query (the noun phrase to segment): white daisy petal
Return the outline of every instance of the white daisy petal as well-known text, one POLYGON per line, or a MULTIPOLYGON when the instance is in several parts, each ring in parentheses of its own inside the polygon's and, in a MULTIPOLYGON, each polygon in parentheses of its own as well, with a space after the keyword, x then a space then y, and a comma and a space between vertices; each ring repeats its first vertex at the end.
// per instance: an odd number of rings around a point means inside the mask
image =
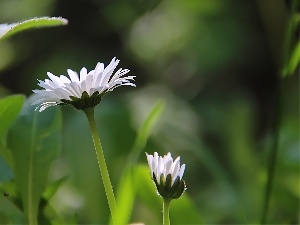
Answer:
POLYGON ((86 90, 89 95, 92 95, 91 91, 93 87, 92 84, 93 86, 93 77, 94 76, 90 75, 88 76, 87 76, 85 81, 86 85, 86 90))
POLYGON ((115 58, 113 58, 113 59, 109 65, 104 69, 103 73, 103 77, 99 85, 103 85, 101 86, 105 85, 106 82, 104 81, 108 81, 110 78, 114 70, 117 66, 119 62, 119 60, 115 60, 115 58))
MULTIPOLYGON (((77 83, 71 83, 69 84, 65 84, 64 90, 65 88, 66 92, 67 90, 69 94, 69 98, 71 96, 80 97, 81 95, 80 90, 77 83)), ((69 100, 70 100, 70 98, 66 99, 69 100)))
POLYGON ((104 70, 104 64, 99 62, 98 62, 95 68, 95 74, 99 74, 103 72, 104 70))
POLYGON ((80 82, 81 82, 85 80, 87 76, 87 69, 84 67, 83 67, 80 72, 80 82))
POLYGON ((38 86, 39 86, 45 89, 52 89, 53 87, 47 83, 43 81, 37 80, 39 81, 38 86))
POLYGON ((60 78, 56 76, 49 72, 47 74, 48 76, 56 85, 61 86, 63 83, 60 78))
POLYGON ((111 81, 113 81, 120 78, 121 77, 131 71, 128 69, 122 69, 124 70, 120 69, 119 69, 112 78, 111 81))
POLYGON ((68 84, 72 82, 68 79, 70 78, 65 77, 67 76, 62 75, 61 74, 60 79, 64 84, 68 84))
POLYGON ((183 164, 180 169, 178 176, 180 177, 181 180, 184 173, 185 169, 185 164, 183 164))
POLYGON ((74 96, 80 98, 82 94, 79 84, 76 82, 71 82, 70 85, 74 92, 77 94, 74 96))
POLYGON ((78 74, 74 71, 70 69, 68 69, 67 72, 72 82, 75 82, 79 83, 79 81, 78 74))

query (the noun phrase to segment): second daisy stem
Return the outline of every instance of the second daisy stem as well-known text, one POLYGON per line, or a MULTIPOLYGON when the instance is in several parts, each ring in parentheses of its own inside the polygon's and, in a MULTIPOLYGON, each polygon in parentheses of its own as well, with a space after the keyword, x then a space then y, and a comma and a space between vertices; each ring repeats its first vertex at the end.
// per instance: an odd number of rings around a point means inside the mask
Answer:
POLYGON ((170 225, 170 220, 169 216, 170 206, 171 199, 167 198, 163 198, 163 225, 170 225))
POLYGON ((117 216, 117 206, 111 182, 109 176, 108 170, 106 164, 104 155, 101 144, 100 137, 98 133, 94 116, 94 108, 87 108, 83 110, 85 113, 87 117, 91 131, 98 162, 102 179, 104 186, 105 191, 111 213, 112 218, 114 223, 116 224, 117 216))

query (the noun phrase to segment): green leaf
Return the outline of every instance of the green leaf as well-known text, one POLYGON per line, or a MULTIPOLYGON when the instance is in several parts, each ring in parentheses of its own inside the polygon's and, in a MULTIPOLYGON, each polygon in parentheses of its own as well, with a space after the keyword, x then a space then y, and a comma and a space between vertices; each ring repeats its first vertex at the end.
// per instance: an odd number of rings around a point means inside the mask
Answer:
POLYGON ((41 113, 34 111, 34 107, 27 101, 18 119, 8 132, 8 146, 12 153, 15 177, 15 181, 23 203, 25 214, 28 220, 29 224, 37 224, 38 207, 41 196, 46 186, 48 171, 51 163, 59 156, 60 148, 61 113, 60 112, 59 107, 52 107, 41 113))
POLYGON ((66 25, 68 24, 68 20, 65 19, 61 17, 42 17, 38 18, 35 18, 16 23, 10 24, 0 24, 0 40, 4 39, 18 32, 34 28, 49 27, 53 26, 66 25))
POLYGON ((0 99, 0 140, 9 127, 17 117, 21 110, 25 99, 23 95, 11 95, 13 96, 9 96, 2 99, 0 99))

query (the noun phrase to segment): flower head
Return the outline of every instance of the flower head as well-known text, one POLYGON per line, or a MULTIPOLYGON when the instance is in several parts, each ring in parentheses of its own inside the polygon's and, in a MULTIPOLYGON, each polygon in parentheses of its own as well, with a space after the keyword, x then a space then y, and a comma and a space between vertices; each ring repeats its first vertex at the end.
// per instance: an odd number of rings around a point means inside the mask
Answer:
POLYGON ((99 62, 96 66, 95 69, 88 72, 85 67, 82 68, 79 76, 75 71, 68 69, 67 72, 69 77, 62 75, 58 77, 49 72, 47 74, 50 79, 45 79, 45 81, 37 80, 39 81, 38 85, 45 89, 41 90, 32 90, 35 94, 33 105, 36 104, 40 104, 38 107, 40 112, 51 106, 66 104, 70 104, 79 109, 83 109, 95 106, 100 103, 102 97, 107 93, 114 90, 116 88, 123 85, 136 86, 132 82, 135 76, 124 76, 131 70, 120 68, 117 72, 113 73, 119 62, 120 61, 114 57, 108 66, 104 68, 104 64, 99 62))
POLYGON ((162 197, 167 198, 175 199, 180 197, 186 189, 184 180, 182 178, 185 168, 185 164, 180 166, 180 157, 177 157, 174 162, 170 152, 163 157, 159 156, 156 151, 153 156, 146 153, 148 162, 151 172, 151 176, 156 186, 158 192, 162 197))

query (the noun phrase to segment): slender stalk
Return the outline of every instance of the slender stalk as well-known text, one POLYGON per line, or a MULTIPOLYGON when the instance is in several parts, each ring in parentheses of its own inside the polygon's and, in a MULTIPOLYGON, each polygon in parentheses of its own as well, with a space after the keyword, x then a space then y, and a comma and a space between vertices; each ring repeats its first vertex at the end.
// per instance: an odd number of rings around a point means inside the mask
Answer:
POLYGON ((170 206, 171 199, 165 198, 163 198, 163 225, 170 225, 170 220, 169 216, 170 206))
POLYGON ((104 186, 105 191, 112 217, 113 223, 118 223, 116 222, 117 218, 117 206, 113 191, 112 185, 109 176, 108 170, 106 164, 105 159, 102 148, 100 139, 96 125, 95 119, 94 116, 94 108, 86 108, 84 111, 87 117, 91 131, 98 162, 102 179, 104 186))
POLYGON ((280 86, 277 95, 276 109, 275 116, 275 121, 274 128, 273 141, 270 154, 269 161, 268 169, 267 174, 268 172, 268 178, 265 191, 264 197, 263 214, 262 212, 261 224, 266 224, 266 222, 269 206, 270 201, 273 187, 273 184, 277 160, 278 151, 278 147, 280 135, 280 129, 282 114, 282 98, 283 92, 282 87, 283 89, 283 84, 284 83, 280 82, 280 86))
POLYGON ((285 39, 284 47, 283 62, 282 69, 278 77, 279 87, 277 93, 275 107, 275 113, 273 133, 273 143, 271 147, 268 169, 267 174, 268 172, 268 178, 265 191, 263 206, 262 216, 261 220, 261 224, 266 224, 270 201, 273 187, 275 171, 276 167, 278 151, 279 140, 280 136, 280 131, 282 116, 283 106, 284 86, 284 82, 283 78, 287 75, 286 72, 286 67, 288 63, 291 52, 292 46, 291 44, 293 36, 293 32, 295 31, 295 27, 293 17, 295 14, 299 3, 298 0, 293 0, 292 5, 292 10, 291 15, 289 19, 288 27, 285 39))

